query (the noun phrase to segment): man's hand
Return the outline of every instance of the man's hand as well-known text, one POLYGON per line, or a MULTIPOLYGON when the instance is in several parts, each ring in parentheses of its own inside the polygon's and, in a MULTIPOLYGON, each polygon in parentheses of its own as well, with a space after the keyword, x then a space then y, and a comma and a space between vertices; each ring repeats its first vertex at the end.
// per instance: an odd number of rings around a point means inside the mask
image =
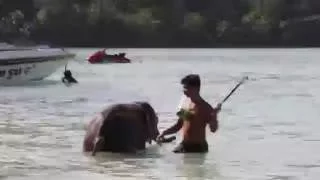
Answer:
POLYGON ((221 108, 222 104, 220 103, 214 108, 216 112, 217 113, 221 111, 221 108))
POLYGON ((158 136, 156 140, 157 144, 160 145, 163 143, 169 143, 175 140, 176 140, 176 136, 174 136, 167 138, 164 137, 164 134, 163 134, 159 136, 158 136))
POLYGON ((162 144, 162 142, 164 139, 164 134, 160 134, 156 139, 157 144, 160 144, 158 145, 162 144))
POLYGON ((164 134, 160 134, 156 139, 158 141, 164 138, 164 134))

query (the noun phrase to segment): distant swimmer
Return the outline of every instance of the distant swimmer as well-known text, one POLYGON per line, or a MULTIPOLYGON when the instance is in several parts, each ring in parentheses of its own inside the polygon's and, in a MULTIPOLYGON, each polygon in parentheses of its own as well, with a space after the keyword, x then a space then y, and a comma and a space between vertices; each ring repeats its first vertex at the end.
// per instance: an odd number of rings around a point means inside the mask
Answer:
POLYGON ((183 135, 183 139, 181 143, 172 151, 178 153, 204 153, 208 152, 208 144, 206 138, 206 125, 209 125, 211 132, 215 133, 218 128, 218 123, 217 116, 221 109, 221 104, 214 108, 206 101, 201 97, 200 92, 200 87, 201 83, 199 75, 195 74, 190 74, 181 79, 181 83, 184 89, 183 91, 186 98, 189 102, 184 102, 184 107, 181 107, 181 110, 177 114, 179 118, 175 124, 171 127, 162 132, 158 137, 159 142, 167 135, 177 133, 181 128, 183 135))
POLYGON ((64 75, 63 79, 62 77, 62 82, 66 84, 78 83, 78 82, 72 75, 71 71, 69 70, 65 70, 64 75))

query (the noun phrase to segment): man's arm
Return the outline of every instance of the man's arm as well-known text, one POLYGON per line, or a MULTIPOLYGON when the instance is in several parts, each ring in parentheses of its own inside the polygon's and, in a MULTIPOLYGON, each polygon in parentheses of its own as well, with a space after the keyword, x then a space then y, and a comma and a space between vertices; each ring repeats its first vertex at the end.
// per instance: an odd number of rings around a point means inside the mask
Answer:
POLYGON ((218 119, 217 117, 219 112, 220 112, 221 108, 221 104, 217 104, 219 105, 215 108, 211 109, 210 116, 208 124, 209 124, 210 130, 213 133, 215 133, 217 130, 219 126, 218 119))
POLYGON ((210 131, 213 133, 215 133, 217 131, 219 124, 218 126, 217 115, 216 113, 212 113, 212 115, 210 116, 212 116, 209 122, 210 131))
POLYGON ((177 132, 182 128, 183 122, 181 118, 178 119, 178 120, 174 125, 167 129, 163 131, 161 135, 160 134, 159 138, 163 138, 166 134, 167 135, 173 134, 177 132))

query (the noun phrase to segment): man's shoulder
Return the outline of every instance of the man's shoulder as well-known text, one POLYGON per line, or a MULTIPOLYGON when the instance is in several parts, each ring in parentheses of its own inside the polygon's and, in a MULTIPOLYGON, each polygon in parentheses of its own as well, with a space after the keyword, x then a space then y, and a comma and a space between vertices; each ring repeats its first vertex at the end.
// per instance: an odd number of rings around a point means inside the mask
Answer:
POLYGON ((203 103, 202 101, 201 105, 205 110, 209 111, 213 111, 214 109, 207 101, 203 99, 203 103))

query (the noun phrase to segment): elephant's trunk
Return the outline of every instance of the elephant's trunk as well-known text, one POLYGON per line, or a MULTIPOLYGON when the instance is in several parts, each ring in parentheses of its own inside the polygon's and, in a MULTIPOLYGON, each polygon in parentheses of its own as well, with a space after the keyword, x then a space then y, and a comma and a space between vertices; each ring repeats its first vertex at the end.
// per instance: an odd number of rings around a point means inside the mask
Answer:
POLYGON ((95 156, 96 153, 102 150, 105 145, 105 142, 103 137, 99 137, 97 141, 96 141, 92 152, 92 156, 95 156))

